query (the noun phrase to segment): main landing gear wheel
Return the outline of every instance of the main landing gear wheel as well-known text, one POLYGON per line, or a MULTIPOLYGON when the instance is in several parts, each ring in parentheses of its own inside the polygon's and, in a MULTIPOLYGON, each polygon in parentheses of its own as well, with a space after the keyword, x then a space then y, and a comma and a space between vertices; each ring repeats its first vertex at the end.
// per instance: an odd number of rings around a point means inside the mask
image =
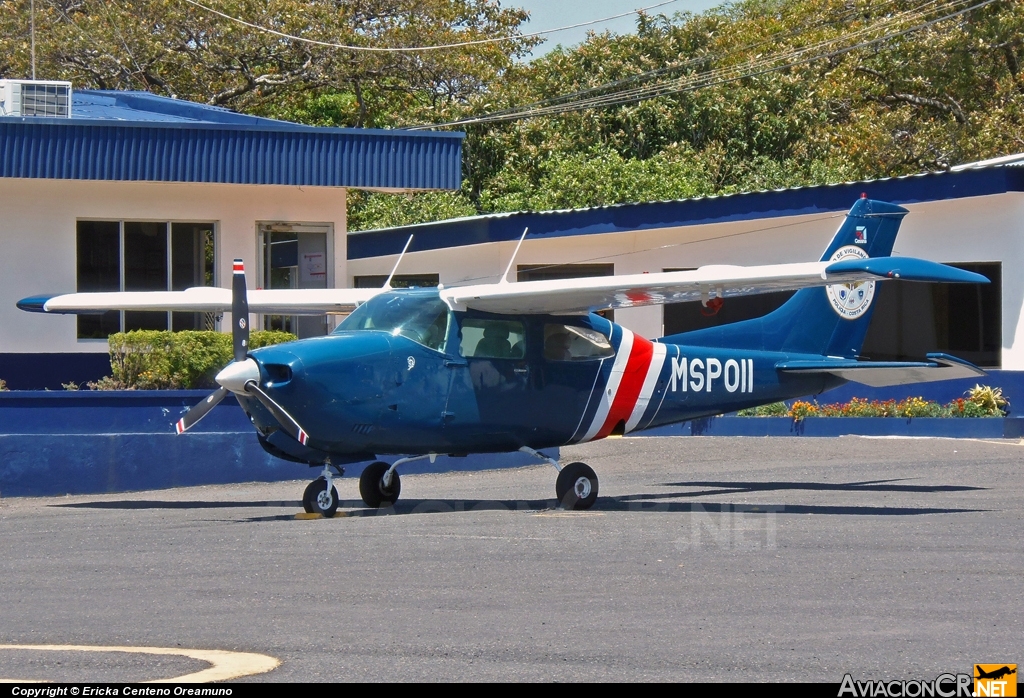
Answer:
POLYGON ((306 487, 303 497, 303 507, 306 513, 317 513, 326 518, 331 518, 335 515, 339 505, 339 501, 336 488, 332 486, 328 493, 325 478, 321 477, 313 481, 306 487))
POLYGON ((573 462, 566 466, 559 472, 556 482, 556 496, 560 504, 564 509, 579 510, 586 510, 593 506, 598 496, 598 479, 594 471, 587 464, 580 462, 573 462))
POLYGON ((365 468, 360 477, 359 486, 360 496, 368 507, 377 508, 391 506, 398 500, 401 490, 401 482, 397 471, 392 473, 391 483, 390 487, 384 487, 383 476, 391 466, 383 462, 374 462, 365 468))

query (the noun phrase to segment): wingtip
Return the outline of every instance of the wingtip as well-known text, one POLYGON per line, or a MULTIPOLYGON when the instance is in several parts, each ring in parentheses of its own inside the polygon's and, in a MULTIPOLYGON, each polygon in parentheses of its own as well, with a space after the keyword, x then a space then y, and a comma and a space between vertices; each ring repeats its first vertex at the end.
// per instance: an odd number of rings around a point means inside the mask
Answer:
POLYGON ((27 312, 46 313, 45 304, 55 296, 46 294, 45 296, 34 296, 25 298, 17 301, 16 306, 20 309, 27 312))
POLYGON ((176 423, 175 427, 177 436, 183 434, 186 430, 184 422, 184 417, 176 423))

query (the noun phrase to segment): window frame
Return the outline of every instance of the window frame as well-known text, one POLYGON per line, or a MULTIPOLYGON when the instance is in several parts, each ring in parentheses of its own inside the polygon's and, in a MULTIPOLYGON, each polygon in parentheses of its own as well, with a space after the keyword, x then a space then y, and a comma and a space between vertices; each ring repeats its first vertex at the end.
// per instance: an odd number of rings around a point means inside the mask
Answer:
MULTIPOLYGON (((213 259, 211 267, 211 282, 214 288, 219 283, 220 237, 220 220, 211 220, 156 218, 75 217, 76 259, 76 289, 78 282, 78 256, 77 245, 80 223, 116 223, 118 227, 118 292, 125 292, 125 225, 134 223, 145 224, 161 224, 165 226, 166 245, 165 262, 166 284, 165 290, 170 291, 173 286, 173 234, 174 226, 179 224, 208 226, 213 236, 213 259)), ((85 343, 108 342, 108 338, 81 337, 76 322, 76 341, 85 343)), ((119 332, 125 332, 125 311, 118 311, 118 320, 119 332)), ((174 311, 167 311, 167 329, 173 332, 173 319, 174 311)))

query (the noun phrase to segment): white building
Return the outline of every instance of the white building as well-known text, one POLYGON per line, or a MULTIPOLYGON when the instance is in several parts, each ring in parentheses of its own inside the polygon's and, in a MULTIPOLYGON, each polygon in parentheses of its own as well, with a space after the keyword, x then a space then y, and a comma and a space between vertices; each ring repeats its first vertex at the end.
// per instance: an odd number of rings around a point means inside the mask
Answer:
MULTIPOLYGON (((250 287, 325 287, 345 284, 349 278, 346 259, 346 187, 398 192, 460 187, 462 133, 427 133, 357 129, 316 128, 240 115, 223 109, 133 92, 75 91, 63 110, 43 109, 57 97, 36 99, 37 112, 28 96, 36 83, 20 82, 15 103, 8 80, 0 83, 0 182, 0 239, 4 244, 0 293, 0 377, 12 388, 60 388, 61 382, 90 380, 108 373, 106 335, 117 330, 140 328, 177 329, 210 326, 211 319, 192 314, 110 312, 104 316, 43 316, 19 311, 14 304, 25 296, 92 290, 175 290, 197 285, 227 285, 234 257, 245 260, 250 287)), ((268 323, 307 335, 327 331, 318 318, 273 318, 268 323)))

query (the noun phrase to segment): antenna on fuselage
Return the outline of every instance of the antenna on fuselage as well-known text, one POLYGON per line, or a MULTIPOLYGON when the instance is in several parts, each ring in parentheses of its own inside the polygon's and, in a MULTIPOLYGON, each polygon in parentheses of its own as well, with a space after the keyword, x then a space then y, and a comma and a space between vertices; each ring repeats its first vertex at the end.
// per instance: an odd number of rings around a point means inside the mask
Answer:
POLYGON ((383 287, 388 289, 392 289, 391 282, 394 277, 401 262, 413 239, 413 235, 410 236, 397 261, 386 281, 383 287))
POLYGON ((520 248, 530 228, 526 227, 518 243, 506 269, 499 281, 502 284, 509 283, 508 279, 508 275, 511 271, 517 255, 520 248))

